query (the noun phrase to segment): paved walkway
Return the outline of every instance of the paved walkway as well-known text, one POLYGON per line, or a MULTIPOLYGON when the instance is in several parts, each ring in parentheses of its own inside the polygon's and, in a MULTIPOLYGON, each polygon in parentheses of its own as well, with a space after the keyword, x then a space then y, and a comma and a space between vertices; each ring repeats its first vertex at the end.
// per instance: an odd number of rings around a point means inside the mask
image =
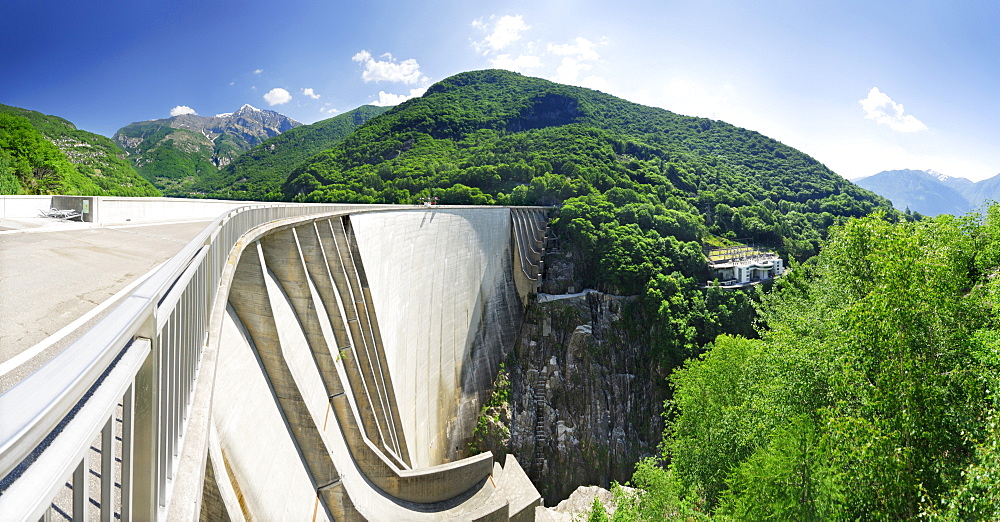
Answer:
MULTIPOLYGON (((43 218, 29 219, 0 219, 0 380, 17 382, 82 332, 82 328, 97 321, 99 317, 77 321, 171 257, 208 225, 209 221, 94 227, 88 223, 73 223, 43 218), (44 341, 48 352, 13 372, 8 361, 44 341), (81 322, 81 330, 61 340, 46 339, 73 322, 81 322)), ((0 392, 8 387, 0 383, 0 392)))

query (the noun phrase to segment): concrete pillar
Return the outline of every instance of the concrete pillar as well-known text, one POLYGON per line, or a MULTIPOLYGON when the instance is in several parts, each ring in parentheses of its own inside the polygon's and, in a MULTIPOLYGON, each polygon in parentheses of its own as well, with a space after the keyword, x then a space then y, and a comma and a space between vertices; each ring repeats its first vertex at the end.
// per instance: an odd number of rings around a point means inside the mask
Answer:
POLYGON ((289 297, 309 343, 315 363, 326 388, 327 397, 344 392, 343 388, 336 376, 336 367, 320 323, 319 310, 326 310, 322 302, 317 302, 314 298, 309 279, 295 229, 287 229, 266 236, 261 239, 262 252, 267 266, 277 277, 285 292, 289 297))
MULTIPOLYGON (((284 356, 278 333, 278 328, 273 315, 271 301, 265 281, 264 271, 266 266, 260 242, 248 247, 236 269, 230 292, 229 302, 241 322, 249 333, 273 391, 280 406, 281 413, 290 429, 292 438, 308 470, 324 510, 332 517, 330 505, 321 488, 339 480, 339 476, 321 435, 320 428, 310 414, 304 399, 293 377, 284 356)), ((298 325, 282 325, 283 328, 298 328, 298 325)))

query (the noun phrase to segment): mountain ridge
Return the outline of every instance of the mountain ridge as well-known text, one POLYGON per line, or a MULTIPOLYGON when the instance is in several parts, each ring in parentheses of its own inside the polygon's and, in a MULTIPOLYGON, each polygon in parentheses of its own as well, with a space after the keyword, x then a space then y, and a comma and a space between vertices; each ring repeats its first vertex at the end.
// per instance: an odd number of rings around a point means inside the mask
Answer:
POLYGON ((239 155, 233 162, 219 170, 217 175, 205 175, 192 187, 193 191, 212 197, 231 199, 280 199, 280 187, 291 171, 300 163, 312 156, 335 145, 368 120, 386 112, 390 107, 365 105, 336 116, 307 125, 298 126, 266 140, 253 148, 239 155))
POLYGON ((930 170, 899 169, 886 171, 854 180, 856 184, 891 200, 898 210, 908 210, 930 216, 942 214, 962 215, 980 208, 989 201, 1000 200, 1000 175, 974 182, 965 178, 951 176, 930 170))
POLYGON ((116 132, 113 139, 124 149, 138 172, 168 195, 184 196, 205 176, 210 176, 233 161, 242 153, 267 139, 303 124, 277 112, 257 108, 245 103, 236 111, 213 116, 202 116, 187 114, 132 123, 123 127, 116 132))

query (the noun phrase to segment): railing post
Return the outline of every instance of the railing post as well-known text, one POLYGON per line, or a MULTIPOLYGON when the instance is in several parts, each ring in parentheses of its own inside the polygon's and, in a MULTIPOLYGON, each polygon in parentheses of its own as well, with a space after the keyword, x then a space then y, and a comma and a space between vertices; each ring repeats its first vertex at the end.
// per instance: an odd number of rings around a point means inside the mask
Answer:
POLYGON ((87 511, 89 495, 88 480, 88 461, 89 447, 84 451, 82 459, 73 473, 73 520, 85 522, 88 520, 87 511))
POLYGON ((123 407, 122 416, 122 439, 121 486, 121 516, 122 522, 130 522, 134 519, 133 514, 134 497, 133 480, 133 474, 134 468, 133 464, 134 416, 134 394, 135 387, 134 382, 126 391, 122 400, 123 407))
POLYGON ((134 403, 132 451, 132 518, 135 520, 158 521, 160 498, 160 487, 162 463, 159 458, 163 426, 160 425, 161 357, 155 310, 148 317, 136 335, 149 338, 151 351, 137 373, 134 385, 134 403))
POLYGON ((116 413, 113 409, 110 417, 102 430, 101 441, 101 470, 100 474, 101 493, 100 502, 101 522, 113 522, 115 506, 112 497, 114 490, 115 474, 113 469, 114 455, 114 445, 116 417, 116 413))

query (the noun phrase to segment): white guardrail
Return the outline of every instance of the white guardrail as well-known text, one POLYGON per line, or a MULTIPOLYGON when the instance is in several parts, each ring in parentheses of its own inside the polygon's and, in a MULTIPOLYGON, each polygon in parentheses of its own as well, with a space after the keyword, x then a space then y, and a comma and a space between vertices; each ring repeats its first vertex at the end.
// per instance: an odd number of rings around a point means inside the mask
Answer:
POLYGON ((117 505, 122 520, 157 520, 165 517, 202 350, 205 345, 211 311, 227 259, 241 236, 255 227, 274 220, 320 213, 400 207, 369 205, 277 205, 248 205, 223 214, 133 292, 116 309, 50 361, 0 397, 0 518, 26 520, 49 519, 53 501, 67 486, 67 478, 72 475, 72 512, 74 520, 85 520, 92 501, 89 489, 91 444, 101 434, 99 502, 102 520, 114 520, 117 505), (114 446, 120 414, 120 464, 112 462, 118 452, 114 446), (120 466, 120 498, 114 473, 107 471, 120 466))

